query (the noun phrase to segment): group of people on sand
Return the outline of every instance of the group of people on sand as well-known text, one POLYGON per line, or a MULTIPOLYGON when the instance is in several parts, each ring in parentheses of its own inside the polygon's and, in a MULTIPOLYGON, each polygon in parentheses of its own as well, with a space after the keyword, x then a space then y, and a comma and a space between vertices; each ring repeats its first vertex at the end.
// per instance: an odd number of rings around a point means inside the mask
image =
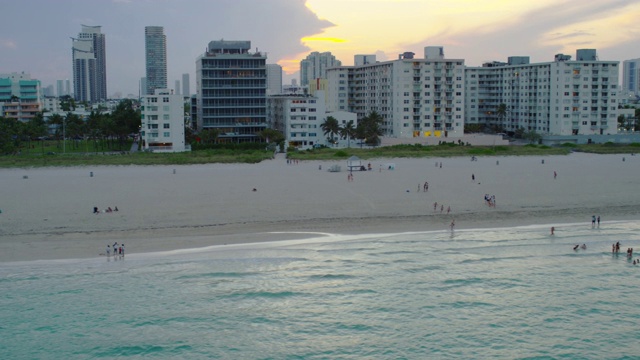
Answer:
POLYGON ((125 253, 125 245, 123 244, 118 245, 118 242, 114 242, 112 249, 110 245, 107 245, 106 250, 106 255, 107 257, 111 256, 111 252, 113 249, 113 256, 115 257, 117 256, 124 257, 125 253))
POLYGON ((493 195, 485 194, 484 199, 486 204, 490 207, 496 207, 496 204, 495 195, 493 195))
MULTIPOLYGON (((438 209, 438 202, 434 202, 433 208, 435 213, 438 209)), ((440 213, 443 213, 444 211, 444 205, 440 204, 440 213)), ((451 211, 451 207, 449 205, 446 210, 446 212, 448 215, 451 211)))
POLYGON ((117 212, 119 211, 117 206, 116 205, 113 209, 110 207, 102 211, 97 208, 99 207, 94 207, 93 209, 93 213, 96 214, 102 213, 102 212, 106 213, 117 212))
POLYGON ((599 214, 596 218, 596 215, 593 215, 591 225, 592 223, 592 228, 596 227, 596 222, 597 224, 598 229, 600 225, 600 218, 599 214))

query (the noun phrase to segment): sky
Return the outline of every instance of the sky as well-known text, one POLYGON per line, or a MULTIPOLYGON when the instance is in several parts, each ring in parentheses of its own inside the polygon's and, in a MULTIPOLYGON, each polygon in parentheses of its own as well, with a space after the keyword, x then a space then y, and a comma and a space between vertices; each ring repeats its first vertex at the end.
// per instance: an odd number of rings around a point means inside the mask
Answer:
POLYGON ((464 59, 467 66, 479 66, 488 61, 506 61, 508 56, 531 56, 531 62, 551 62, 555 54, 562 53, 575 57, 575 50, 581 48, 596 48, 600 60, 623 61, 640 57, 640 0, 351 0, 0 0, 3 18, 0 22, 0 73, 24 72, 41 81, 43 86, 54 85, 57 79, 72 79, 71 38, 78 35, 82 25, 102 26, 102 32, 106 34, 107 68, 107 90, 110 95, 138 94, 138 80, 145 75, 144 26, 163 26, 167 40, 168 85, 171 89, 184 72, 191 75, 191 92, 195 93, 195 62, 212 40, 250 40, 254 51, 267 52, 267 64, 279 63, 285 71, 283 83, 287 84, 298 78, 299 62, 313 51, 330 52, 345 65, 352 65, 355 54, 376 54, 379 61, 398 59, 398 54, 408 51, 423 59, 424 46, 444 46, 445 58, 464 59))

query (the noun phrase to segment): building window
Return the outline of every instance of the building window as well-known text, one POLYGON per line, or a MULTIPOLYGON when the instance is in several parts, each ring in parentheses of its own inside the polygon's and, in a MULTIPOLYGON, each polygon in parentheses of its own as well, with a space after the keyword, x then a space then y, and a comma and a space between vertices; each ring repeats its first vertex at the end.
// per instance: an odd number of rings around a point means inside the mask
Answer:
POLYGON ((169 98, 167 97, 163 97, 163 103, 168 103, 169 102, 169 98))
POLYGON ((168 129, 170 128, 170 124, 169 123, 165 123, 164 125, 163 123, 163 127, 164 129, 168 129))
POLYGON ((170 137, 170 132, 164 132, 163 135, 165 137, 170 137))

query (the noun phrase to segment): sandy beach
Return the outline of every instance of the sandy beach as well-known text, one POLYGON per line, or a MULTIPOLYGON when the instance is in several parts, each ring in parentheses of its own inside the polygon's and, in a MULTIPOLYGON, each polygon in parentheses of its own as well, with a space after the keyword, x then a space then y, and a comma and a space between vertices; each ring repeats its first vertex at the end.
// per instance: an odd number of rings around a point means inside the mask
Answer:
POLYGON ((567 156, 497 157, 462 158, 384 159, 371 160, 372 171, 354 172, 353 181, 347 181, 346 161, 312 161, 290 164, 282 157, 256 164, 220 164, 177 166, 146 166, 0 169, 0 262, 12 261, 95 257, 105 252, 106 244, 126 243, 127 253, 150 252, 228 244, 303 238, 315 235, 301 233, 320 232, 344 234, 442 230, 449 231, 449 223, 455 218, 456 229, 581 222, 590 227, 591 215, 600 215, 603 222, 615 220, 637 220, 640 215, 640 156, 622 155, 599 155, 575 153, 567 156), (495 195, 496 207, 488 207, 484 200, 485 194, 495 195), (119 212, 93 214, 93 208, 98 207, 101 211, 118 206, 119 212), (334 163, 342 167, 342 172, 327 172, 334 163), (425 180, 429 183, 428 192, 423 191, 425 180))

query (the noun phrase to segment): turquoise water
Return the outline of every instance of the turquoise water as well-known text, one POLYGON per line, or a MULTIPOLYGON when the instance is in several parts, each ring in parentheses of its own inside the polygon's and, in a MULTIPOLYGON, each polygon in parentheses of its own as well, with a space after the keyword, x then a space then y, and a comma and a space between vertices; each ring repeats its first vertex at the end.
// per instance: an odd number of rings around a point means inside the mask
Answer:
POLYGON ((125 260, 92 259, 12 263, 0 263, 0 353, 3 359, 172 358, 199 359, 437 359, 605 359, 640 358, 640 276, 640 268, 626 260, 626 247, 636 247, 640 257, 639 222, 603 223, 600 229, 591 229, 588 224, 557 226, 556 236, 548 236, 548 226, 383 235, 338 236, 332 235, 310 240, 222 247, 157 254, 128 254, 125 260), (618 256, 610 254, 611 243, 620 241, 623 249, 618 256), (587 243, 587 250, 572 251, 573 245, 587 243))

